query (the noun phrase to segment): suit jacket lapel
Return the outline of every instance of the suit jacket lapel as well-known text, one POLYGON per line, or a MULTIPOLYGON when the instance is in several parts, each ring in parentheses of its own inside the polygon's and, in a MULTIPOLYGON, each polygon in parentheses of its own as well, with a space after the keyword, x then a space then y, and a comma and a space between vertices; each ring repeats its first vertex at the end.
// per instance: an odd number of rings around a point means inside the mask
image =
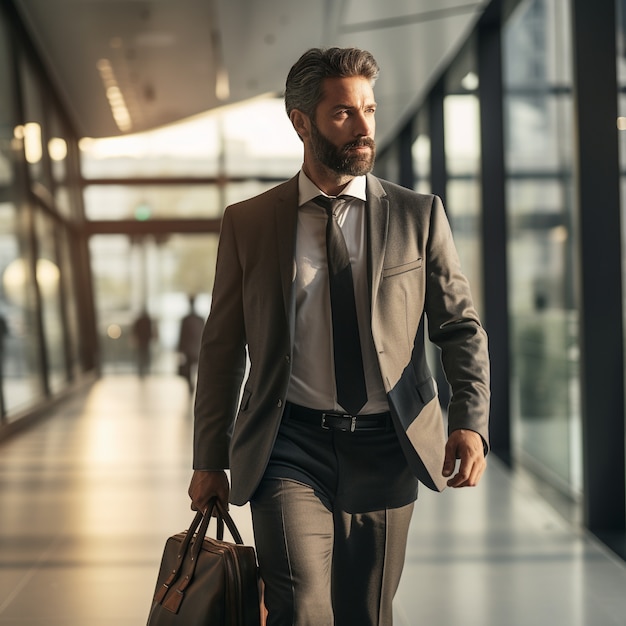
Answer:
POLYGON ((389 207, 385 192, 377 178, 372 175, 367 175, 367 200, 366 204, 368 235, 367 239, 368 251, 368 267, 371 308, 374 312, 378 292, 381 281, 385 250, 387 243, 389 212, 389 207))
MULTIPOLYGON (((293 344, 295 325, 295 252, 298 208, 298 174, 284 185, 275 205, 275 221, 278 245, 277 254, 280 268, 284 307, 289 324, 290 339, 293 344)), ((368 282, 372 312, 375 308, 377 295, 381 280, 385 250, 387 242, 389 211, 388 201, 384 190, 377 178, 372 175, 367 175, 367 200, 366 204, 368 261, 368 282)))
POLYGON ((275 206, 275 221, 277 236, 276 240, 278 245, 277 254, 280 270, 284 304, 286 317, 289 321, 290 343, 293 344, 295 325, 295 253, 298 205, 298 177, 297 175, 284 184, 275 206))

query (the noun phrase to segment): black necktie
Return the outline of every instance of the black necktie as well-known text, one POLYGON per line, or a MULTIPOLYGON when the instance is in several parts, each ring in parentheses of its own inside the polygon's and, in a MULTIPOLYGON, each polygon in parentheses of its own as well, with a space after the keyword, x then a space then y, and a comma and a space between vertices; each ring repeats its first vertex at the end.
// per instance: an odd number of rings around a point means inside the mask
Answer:
POLYGON ((333 212, 345 199, 332 199, 325 196, 318 196, 313 200, 327 211, 326 241, 329 276, 336 386, 338 403, 352 415, 356 415, 367 401, 367 395, 357 317, 351 266, 349 254, 341 229, 333 212))

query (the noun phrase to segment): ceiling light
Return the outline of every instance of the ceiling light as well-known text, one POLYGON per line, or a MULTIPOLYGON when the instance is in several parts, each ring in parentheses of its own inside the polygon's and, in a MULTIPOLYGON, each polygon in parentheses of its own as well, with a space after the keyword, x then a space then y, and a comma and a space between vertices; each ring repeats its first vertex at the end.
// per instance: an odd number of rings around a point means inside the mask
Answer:
POLYGON ((479 79, 476 73, 470 71, 465 75, 461 81, 462 87, 468 91, 474 91, 478 88, 479 84, 479 79))
MULTIPOLYGON (((22 258, 16 258, 7 265, 2 275, 2 285, 9 300, 17 305, 24 306, 27 296, 30 283, 31 270, 30 263, 22 258)), ((53 262, 45 258, 41 258, 36 261, 35 269, 36 278, 42 297, 49 298, 58 294, 60 272, 58 266, 53 262)))
POLYGON ((100 73, 103 84, 105 88, 105 91, 113 117, 119 129, 123 132, 129 132, 132 128, 132 120, 129 112, 122 92, 116 79, 113 69, 109 60, 105 58, 97 61, 97 68, 100 73))
POLYGON ((62 138, 55 137, 50 139, 48 143, 48 152, 52 160, 57 161, 62 161, 66 158, 67 154, 67 142, 62 138))
POLYGON ((223 52, 222 37, 219 25, 219 19, 216 0, 210 0, 209 4, 209 8, 211 16, 211 44, 214 66, 216 71, 215 90, 216 98, 221 101, 227 101, 230 97, 229 77, 225 65, 223 52))
POLYGON ((39 124, 34 122, 24 124, 24 145, 25 155, 27 162, 33 164, 37 163, 41 160, 43 153, 41 135, 41 128, 39 124))
POLYGON ((215 90, 216 96, 219 100, 224 101, 228 100, 230 96, 229 79, 228 73, 225 68, 221 67, 217 69, 216 78, 216 85, 215 90))

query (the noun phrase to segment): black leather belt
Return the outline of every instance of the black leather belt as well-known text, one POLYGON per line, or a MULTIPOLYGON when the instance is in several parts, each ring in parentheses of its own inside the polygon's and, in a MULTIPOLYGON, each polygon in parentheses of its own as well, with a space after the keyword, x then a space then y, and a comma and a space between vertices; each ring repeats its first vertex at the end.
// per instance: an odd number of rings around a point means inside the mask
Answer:
POLYGON ((289 417, 295 420, 312 424, 327 430, 335 430, 345 432, 380 431, 385 431, 391 428, 391 417, 389 412, 376 414, 369 414, 353 416, 348 414, 339 413, 330 411, 321 411, 289 403, 289 417))

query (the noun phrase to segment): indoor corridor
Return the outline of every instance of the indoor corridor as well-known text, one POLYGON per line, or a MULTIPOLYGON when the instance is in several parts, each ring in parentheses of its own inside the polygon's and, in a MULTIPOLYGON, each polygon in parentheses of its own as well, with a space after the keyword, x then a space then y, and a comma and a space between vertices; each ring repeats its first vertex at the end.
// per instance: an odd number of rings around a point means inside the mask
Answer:
MULTIPOLYGON (((186 492, 191 470, 191 402, 184 380, 173 377, 138 378, 121 376, 102 378, 91 387, 59 405, 48 418, 0 444, 0 624, 4 626, 141 626, 146 622, 163 546, 167 536, 184 529, 192 519, 186 492)), ((494 457, 479 488, 434 494, 423 488, 413 520, 404 577, 395 602, 395 626, 624 626, 626 622, 626 564, 586 534, 566 523, 523 477, 513 476, 494 457)), ((252 541, 248 508, 232 507, 232 513, 245 540, 252 541)))

